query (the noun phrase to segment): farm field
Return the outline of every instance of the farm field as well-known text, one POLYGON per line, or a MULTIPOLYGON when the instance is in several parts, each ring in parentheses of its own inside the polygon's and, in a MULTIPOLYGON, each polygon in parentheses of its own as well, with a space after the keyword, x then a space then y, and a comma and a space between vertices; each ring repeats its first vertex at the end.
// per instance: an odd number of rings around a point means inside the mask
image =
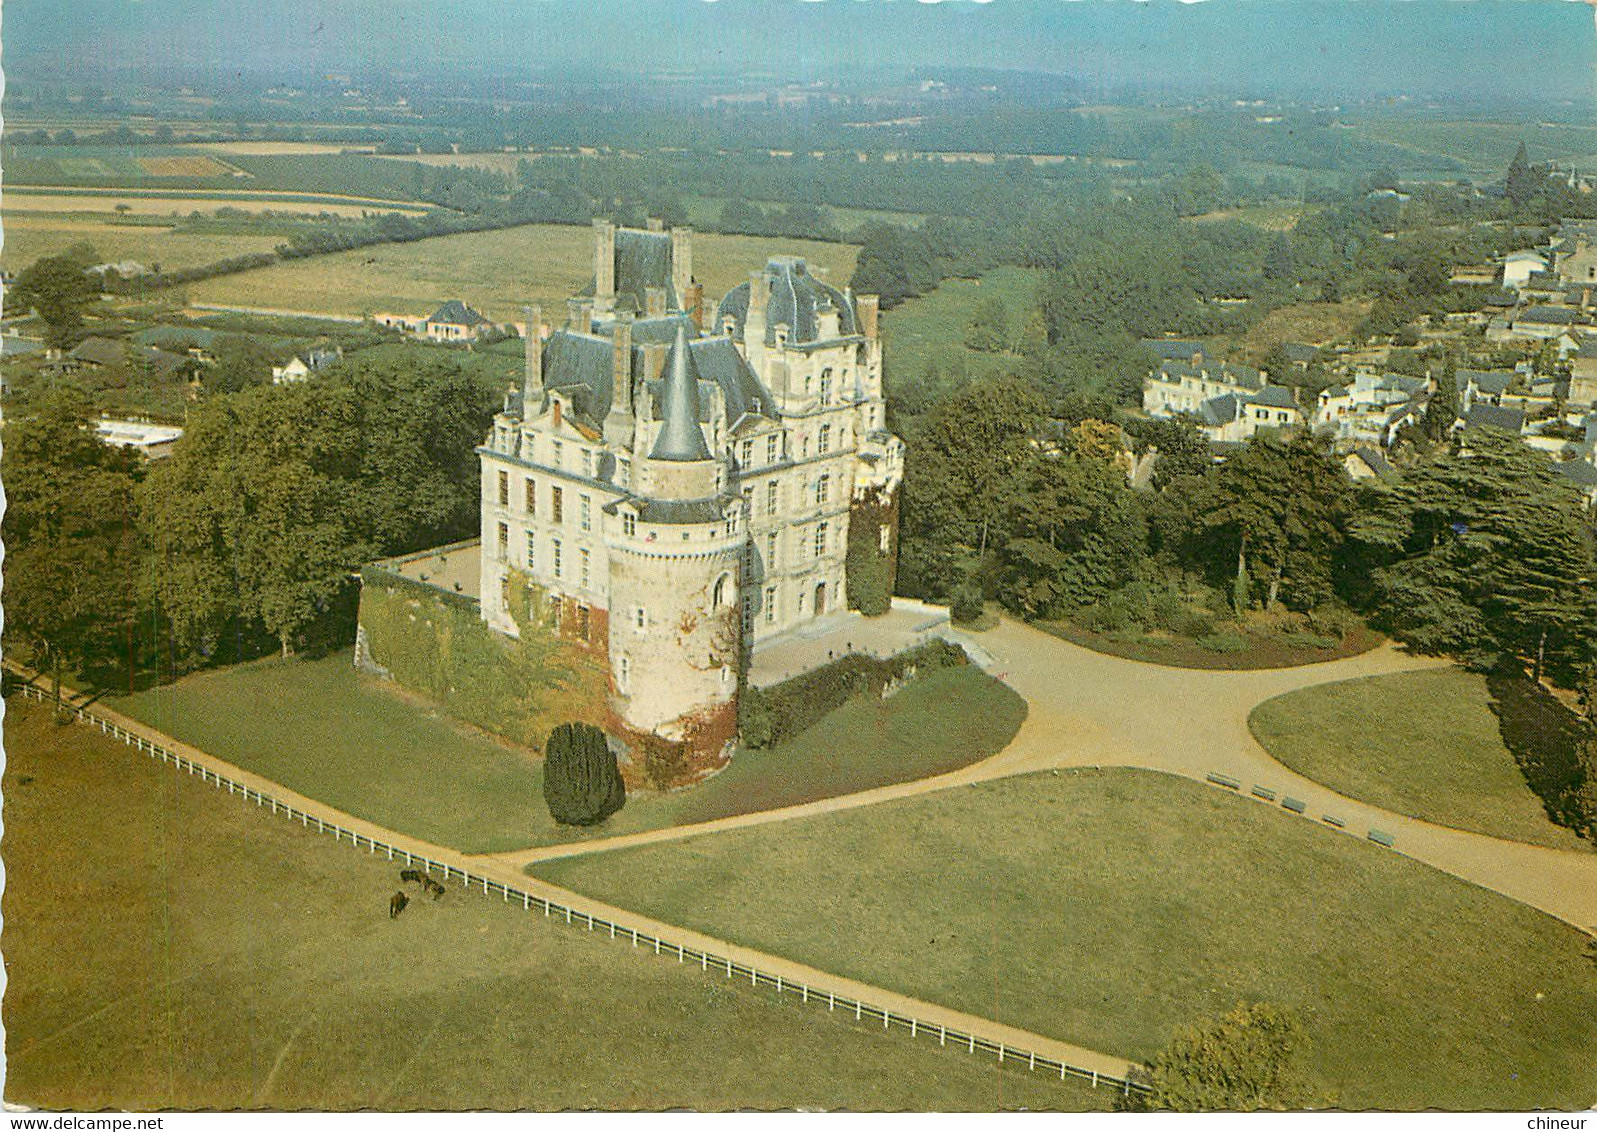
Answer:
POLYGON ((1270 231, 1287 231, 1295 228, 1301 220, 1322 210, 1324 206, 1298 204, 1272 203, 1219 210, 1192 217, 1193 222, 1198 223, 1231 220, 1249 224, 1270 231))
POLYGON ((355 672, 348 652, 317 660, 265 660, 190 676, 177 683, 105 701, 109 705, 185 742, 369 821, 466 852, 492 852, 618 835, 788 805, 941 773, 994 754, 1008 744, 1026 716, 1021 697, 972 666, 938 671, 910 684, 887 701, 859 698, 830 713, 804 732, 768 750, 740 752, 726 770, 692 789, 661 794, 635 793, 620 812, 601 825, 581 830, 553 823, 543 799, 540 757, 456 723, 425 703, 355 672))
MULTIPOLYGON (((1321 685, 1269 700, 1255 709, 1249 721, 1251 731, 1271 755, 1292 769, 1343 794, 1422 819, 1483 834, 1562 849, 1582 849, 1589 845, 1569 829, 1554 825, 1507 744, 1495 708, 1502 710, 1485 677, 1456 668, 1376 677, 1321 685)), ((1533 726, 1526 730, 1551 738, 1558 733, 1551 727, 1533 726)))
MULTIPOLYGON (((377 245, 209 279, 188 287, 189 298, 197 302, 316 311, 352 315, 386 311, 428 313, 444 300, 456 296, 496 320, 520 319, 521 304, 537 300, 552 308, 547 317, 562 317, 565 299, 592 281, 593 230, 588 226, 528 225, 507 229, 435 237, 402 244, 377 245)), ((723 294, 774 253, 800 254, 817 267, 829 269, 829 279, 841 287, 851 276, 858 249, 851 245, 698 233, 694 239, 694 274, 704 285, 710 313, 723 294)))
POLYGON ((972 351, 963 346, 967 327, 981 300, 995 295, 1004 303, 1009 315, 1011 334, 1017 338, 1032 307, 1032 296, 1042 273, 1026 269, 1005 266, 978 279, 949 278, 932 291, 885 312, 882 318, 884 350, 894 381, 904 386, 921 383, 929 363, 935 361, 944 373, 943 380, 959 382, 1000 370, 1013 362, 1009 355, 972 351))
POLYGON ((1562 123, 1475 121, 1418 121, 1410 119, 1372 119, 1358 122, 1354 129, 1368 139, 1393 143, 1423 154, 1451 157, 1466 163, 1474 171, 1501 174, 1507 167, 1521 141, 1525 142, 1531 162, 1564 161, 1597 154, 1597 127, 1562 123))
POLYGON ((256 211, 290 212, 358 217, 373 212, 424 213, 432 207, 420 202, 407 203, 343 195, 277 190, 217 189, 135 189, 25 188, 12 187, 5 190, 4 212, 84 212, 103 213, 125 203, 133 214, 162 216, 185 215, 195 211, 210 213, 224 207, 256 211))
POLYGON ((1271 311, 1246 333, 1246 344, 1261 356, 1274 344, 1287 341, 1317 344, 1349 336, 1354 325, 1368 313, 1371 307, 1370 300, 1355 299, 1334 303, 1308 302, 1291 304, 1271 311))
POLYGON ((857 979, 1122 1056, 1148 1058, 1183 1024, 1223 1013, 1239 1001, 1266 1001, 1298 1011, 1312 1041, 1310 1068, 1339 1106, 1349 1108, 1583 1108, 1597 1099, 1597 997, 1587 937, 1550 917, 1372 845, 1266 806, 1181 779, 1146 771, 1085 769, 998 780, 876 806, 532 866, 535 875, 615 904, 857 979))
POLYGON ((219 235, 178 232, 163 226, 138 226, 114 223, 114 214, 51 214, 9 211, 4 219, 4 240, 0 250, 0 265, 15 273, 39 257, 58 254, 75 243, 91 243, 104 261, 135 260, 149 266, 159 263, 164 271, 201 265, 232 256, 272 251, 284 238, 276 235, 219 235))
POLYGON ((11 699, 6 710, 6 1100, 67 1110, 184 1108, 459 1109, 826 1107, 864 1109, 1093 1108, 1107 1105, 1111 1092, 1032 1075, 803 1006, 793 998, 707 978, 651 954, 452 890, 437 902, 417 901, 391 922, 386 904, 399 884, 396 867, 272 818, 167 769, 84 726, 56 727, 44 707, 11 699))

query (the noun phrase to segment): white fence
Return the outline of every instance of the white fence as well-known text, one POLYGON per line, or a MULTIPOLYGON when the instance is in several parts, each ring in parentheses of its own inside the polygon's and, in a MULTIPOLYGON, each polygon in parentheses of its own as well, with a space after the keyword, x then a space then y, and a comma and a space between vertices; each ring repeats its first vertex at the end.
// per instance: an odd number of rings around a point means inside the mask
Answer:
MULTIPOLYGON (((830 1012, 851 1012, 856 1020, 881 1021, 884 1031, 897 1027, 915 1038, 936 1039, 939 1044, 995 1056, 1000 1064, 1023 1064, 1030 1070, 1089 1081, 1093 1087, 1111 1087, 1123 1093, 1146 1092, 1146 1086, 1129 1079, 1077 1066, 1019 1047, 919 1019, 903 1013, 772 974, 719 954, 677 943, 605 919, 441 861, 387 843, 309 813, 219 773, 84 708, 65 705, 79 722, 89 724, 162 762, 236 796, 315 831, 388 858, 441 873, 445 881, 459 880, 463 888, 487 896, 499 894, 505 903, 520 902, 527 911, 629 941, 633 947, 653 948, 654 954, 677 958, 680 965, 697 963, 703 972, 723 973, 726 980, 748 978, 752 987, 773 987, 778 994, 798 994, 803 1003, 824 1004, 830 1012)), ((42 702, 54 701, 54 694, 20 678, 16 685, 24 696, 42 702)))

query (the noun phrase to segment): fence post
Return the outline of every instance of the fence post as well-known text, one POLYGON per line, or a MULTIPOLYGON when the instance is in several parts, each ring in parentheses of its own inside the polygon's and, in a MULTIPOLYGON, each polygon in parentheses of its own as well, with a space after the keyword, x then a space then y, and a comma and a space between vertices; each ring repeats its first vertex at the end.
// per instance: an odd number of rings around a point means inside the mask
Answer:
POLYGON ((946 1027, 941 1025, 939 1027, 939 1042, 940 1046, 946 1046, 946 1027))
POLYGON ((862 1016, 862 1004, 857 1000, 855 1000, 855 1004, 856 1020, 861 1020, 862 1016))
MULTIPOLYGON (((1098 1071, 1095 1069, 1091 1071, 1091 1078, 1092 1086, 1095 1090, 1098 1086, 1098 1071)), ((1063 1066, 1060 1073, 1063 1078, 1063 1066)))

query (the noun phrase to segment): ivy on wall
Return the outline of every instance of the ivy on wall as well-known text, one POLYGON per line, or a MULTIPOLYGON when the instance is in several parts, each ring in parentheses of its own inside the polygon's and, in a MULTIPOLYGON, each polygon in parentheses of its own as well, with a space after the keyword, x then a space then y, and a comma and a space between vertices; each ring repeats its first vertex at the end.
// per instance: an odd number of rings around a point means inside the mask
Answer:
POLYGON ((896 571, 897 531, 897 494, 877 487, 860 493, 851 507, 845 563, 846 587, 849 607, 869 616, 885 615, 890 609, 896 571))

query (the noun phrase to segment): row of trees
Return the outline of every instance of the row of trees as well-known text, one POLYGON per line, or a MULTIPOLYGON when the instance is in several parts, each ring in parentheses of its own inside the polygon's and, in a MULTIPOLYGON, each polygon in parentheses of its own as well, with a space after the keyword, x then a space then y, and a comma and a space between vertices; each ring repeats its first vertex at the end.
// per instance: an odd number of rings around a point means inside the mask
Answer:
POLYGON ((211 399, 194 411, 172 457, 146 466, 100 443, 89 428, 89 403, 70 387, 41 399, 31 414, 8 423, 3 472, 10 503, 3 523, 7 550, 17 568, 8 573, 7 632, 56 669, 102 670, 112 656, 138 665, 136 642, 159 647, 162 667, 178 670, 225 656, 251 655, 268 639, 286 654, 303 640, 345 641, 353 633, 354 572, 362 562, 468 536, 476 529, 478 501, 475 450, 490 422, 497 398, 447 360, 423 367, 349 361, 311 384, 255 388, 211 399))

